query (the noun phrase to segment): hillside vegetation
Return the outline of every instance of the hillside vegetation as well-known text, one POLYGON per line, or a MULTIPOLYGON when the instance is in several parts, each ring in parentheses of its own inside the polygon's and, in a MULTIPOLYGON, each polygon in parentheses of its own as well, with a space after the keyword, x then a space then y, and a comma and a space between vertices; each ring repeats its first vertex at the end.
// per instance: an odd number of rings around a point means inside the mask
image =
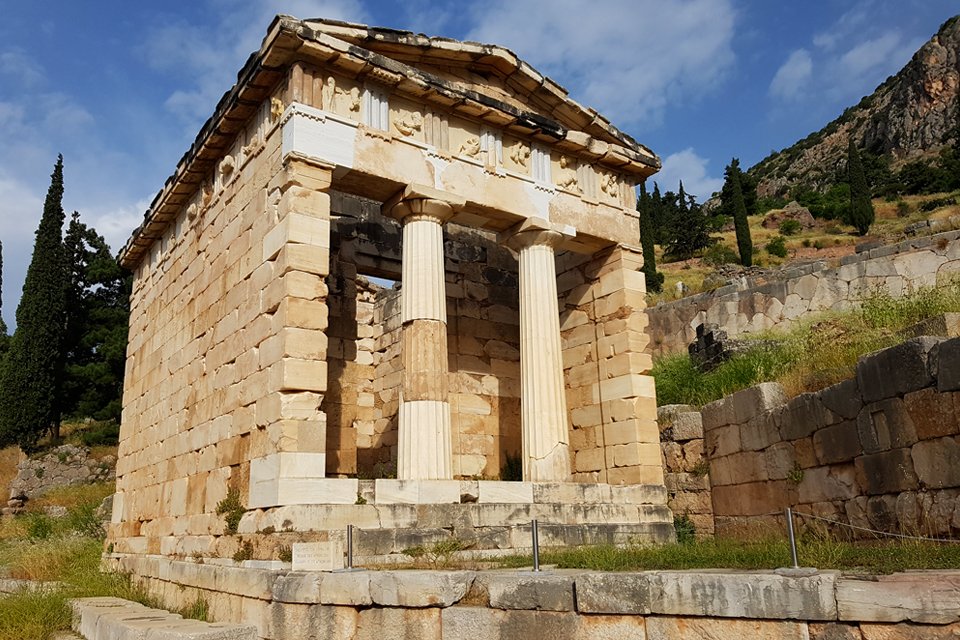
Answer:
POLYGON ((960 280, 946 286, 920 289, 898 299, 878 290, 862 301, 859 309, 843 313, 829 313, 782 333, 759 334, 753 337, 757 345, 723 363, 707 374, 696 368, 687 354, 667 356, 656 360, 652 372, 656 382, 658 404, 688 404, 700 406, 761 382, 771 381, 780 382, 791 396, 824 388, 854 376, 858 357, 897 344, 907 336, 903 331, 923 320, 945 312, 960 312, 960 280))

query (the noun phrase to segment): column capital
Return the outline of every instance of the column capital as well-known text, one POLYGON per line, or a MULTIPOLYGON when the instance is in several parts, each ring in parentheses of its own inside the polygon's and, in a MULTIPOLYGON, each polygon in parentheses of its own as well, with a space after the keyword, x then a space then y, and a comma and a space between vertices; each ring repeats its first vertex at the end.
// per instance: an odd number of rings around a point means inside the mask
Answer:
POLYGON ((381 208, 383 215, 397 220, 403 223, 419 220, 428 220, 443 224, 465 206, 466 202, 464 198, 422 185, 410 184, 384 203, 381 208))
POLYGON ((572 226, 556 224, 540 218, 529 218, 501 234, 502 241, 511 248, 517 251, 534 246, 547 246, 556 250, 562 243, 576 236, 576 231, 572 226))

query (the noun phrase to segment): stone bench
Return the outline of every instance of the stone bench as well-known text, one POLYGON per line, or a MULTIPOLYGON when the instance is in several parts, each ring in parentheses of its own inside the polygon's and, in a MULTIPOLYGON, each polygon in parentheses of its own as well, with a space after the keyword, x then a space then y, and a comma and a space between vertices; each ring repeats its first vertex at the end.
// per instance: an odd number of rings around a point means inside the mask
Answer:
POLYGON ((141 604, 113 597, 76 598, 70 602, 73 613, 73 630, 87 640, 257 640, 257 627, 218 623, 210 623, 185 619, 179 615, 163 610, 149 608, 141 604))

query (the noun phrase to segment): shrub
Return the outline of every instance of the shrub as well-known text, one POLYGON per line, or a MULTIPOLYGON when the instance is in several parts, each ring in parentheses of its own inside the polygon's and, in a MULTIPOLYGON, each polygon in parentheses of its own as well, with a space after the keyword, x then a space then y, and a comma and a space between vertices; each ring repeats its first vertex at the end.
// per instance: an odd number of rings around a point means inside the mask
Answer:
POLYGON ((807 248, 811 247, 812 243, 810 239, 806 238, 802 240, 802 246, 806 248, 807 248))
POLYGON ((801 226, 800 222, 794 219, 784 219, 779 226, 780 233, 785 236, 791 236, 797 234, 801 230, 801 226))
POLYGON ((249 541, 243 541, 238 550, 233 554, 232 559, 237 563, 252 559, 254 554, 253 544, 249 541))
POLYGON ((901 199, 897 201, 896 206, 896 213, 898 217, 906 217, 911 213, 911 209, 910 205, 901 199))
POLYGON ((54 531, 54 522, 52 518, 44 513, 35 512, 27 513, 27 537, 31 540, 45 540, 51 537, 54 531))
POLYGON ((959 200, 955 197, 945 197, 943 198, 935 198, 925 202, 920 205, 920 210, 924 212, 931 212, 939 208, 957 204, 959 200))
POLYGON ((739 255, 730 247, 722 243, 715 243, 705 250, 702 258, 705 263, 717 266, 727 264, 738 264, 740 261, 739 255))
POLYGON ((676 534, 676 539, 678 544, 690 544, 696 541, 696 530, 695 525, 685 513, 683 516, 674 516, 674 526, 676 534))
POLYGON ((785 240, 783 236, 774 236, 766 245, 766 251, 770 254, 784 259, 787 255, 787 250, 785 244, 785 240))
POLYGON ((79 437, 82 444, 88 447, 101 446, 112 446, 118 444, 120 428, 119 424, 113 421, 105 421, 103 422, 96 422, 87 428, 80 432, 79 437))
POLYGON ((829 224, 824 229, 825 233, 832 235, 841 235, 845 232, 838 226, 834 224, 829 224))

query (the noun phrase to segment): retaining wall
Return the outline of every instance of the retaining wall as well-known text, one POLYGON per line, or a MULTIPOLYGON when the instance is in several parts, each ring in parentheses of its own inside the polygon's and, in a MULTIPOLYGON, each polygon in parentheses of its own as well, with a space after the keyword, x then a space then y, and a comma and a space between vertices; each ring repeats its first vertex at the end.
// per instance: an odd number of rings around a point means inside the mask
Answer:
POLYGON ((920 337, 860 358, 855 377, 823 390, 788 399, 778 383, 765 383, 704 406, 702 418, 717 532, 729 534, 762 521, 789 506, 806 513, 876 530, 943 536, 960 531, 960 464, 960 339, 920 337))
POLYGON ((687 517, 694 526, 698 537, 711 537, 714 533, 714 520, 708 462, 705 453, 701 413, 689 405, 666 405, 658 408, 658 423, 660 431, 662 465, 664 470, 664 483, 668 493, 667 504, 676 517, 687 517))
POLYGON ((799 321, 819 313, 847 309, 864 296, 879 289, 898 297, 912 288, 941 284, 953 277, 960 269, 960 231, 950 231, 875 248, 842 258, 837 268, 821 261, 788 269, 769 281, 751 278, 704 293, 648 308, 652 354, 657 355, 685 351, 696 336, 696 326, 705 323, 718 326, 730 337, 759 332, 774 328, 786 328, 799 321))
POLYGON ((482 571, 364 571, 333 573, 270 571, 131 556, 118 566, 141 577, 137 579, 171 608, 206 600, 212 620, 256 626, 262 640, 285 638, 453 640, 546 639, 691 640, 705 638, 752 638, 802 640, 953 638, 960 634, 960 607, 955 596, 960 584, 957 573, 917 572, 865 579, 827 571, 782 575, 774 572, 692 571, 655 571, 631 573, 482 571))

